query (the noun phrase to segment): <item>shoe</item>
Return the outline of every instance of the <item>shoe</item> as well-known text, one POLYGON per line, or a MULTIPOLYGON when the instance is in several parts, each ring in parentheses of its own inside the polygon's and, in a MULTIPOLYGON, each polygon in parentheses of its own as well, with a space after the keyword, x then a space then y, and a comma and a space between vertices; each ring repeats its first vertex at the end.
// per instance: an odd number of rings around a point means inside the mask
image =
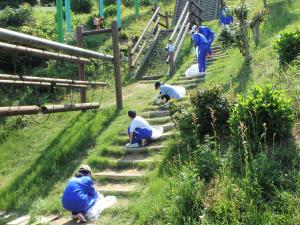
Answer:
POLYGON ((72 214, 71 218, 76 221, 76 223, 86 223, 87 221, 85 217, 82 213, 77 213, 79 214, 73 215, 72 214))
POLYGON ((131 144, 129 143, 125 145, 127 146, 125 147, 130 148, 136 148, 140 147, 138 143, 131 144))

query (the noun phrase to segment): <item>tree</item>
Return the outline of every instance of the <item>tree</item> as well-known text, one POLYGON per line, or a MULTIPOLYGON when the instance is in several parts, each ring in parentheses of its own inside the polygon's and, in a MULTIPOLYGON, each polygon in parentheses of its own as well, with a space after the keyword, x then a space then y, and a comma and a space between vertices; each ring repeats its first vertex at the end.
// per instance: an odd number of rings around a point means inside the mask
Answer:
POLYGON ((259 30, 261 23, 265 20, 265 16, 266 16, 268 12, 267 9, 264 9, 257 11, 254 15, 251 22, 250 23, 250 27, 253 33, 254 41, 255 41, 255 45, 258 46, 260 38, 260 28, 259 30))
POLYGON ((246 61, 249 61, 251 58, 249 44, 249 24, 248 17, 249 9, 246 3, 245 4, 245 0, 241 0, 237 7, 233 9, 230 9, 234 15, 236 19, 234 24, 222 26, 220 33, 219 38, 220 43, 225 47, 235 47, 239 48, 240 51, 246 61))

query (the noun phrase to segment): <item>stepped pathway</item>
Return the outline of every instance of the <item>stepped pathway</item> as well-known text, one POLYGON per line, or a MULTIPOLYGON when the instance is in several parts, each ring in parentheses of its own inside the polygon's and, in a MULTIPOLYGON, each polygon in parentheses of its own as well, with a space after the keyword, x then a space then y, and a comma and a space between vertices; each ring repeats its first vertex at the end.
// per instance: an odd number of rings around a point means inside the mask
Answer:
MULTIPOLYGON (((155 169, 162 159, 162 152, 166 146, 164 141, 174 136, 174 125, 171 120, 169 111, 167 107, 159 106, 154 106, 151 104, 145 107, 141 115, 153 126, 162 126, 164 129, 164 133, 161 139, 150 143, 147 147, 125 149, 127 138, 126 132, 119 132, 113 146, 106 150, 101 152, 103 158, 98 163, 99 169, 96 169, 93 173, 96 189, 104 195, 115 195, 118 199, 117 203, 112 207, 104 211, 96 224, 132 224, 133 217, 128 210, 129 206, 140 194, 145 188, 149 175, 155 169)), ((48 223, 52 225, 75 224, 68 216, 59 218, 53 214, 49 216, 39 216, 35 224, 42 223, 48 223)), ((183 85, 189 89, 197 87, 203 80, 196 77, 191 78, 180 77, 173 83, 183 85)), ((23 216, 9 222, 8 225, 24 225, 28 223, 30 218, 29 216, 23 216)), ((140 82, 148 81, 140 86, 144 87, 152 88, 155 81, 162 76, 149 76, 140 82)), ((210 61, 215 64, 223 54, 217 46, 213 48, 214 56, 210 61)), ((141 95, 141 101, 146 100, 141 95)))

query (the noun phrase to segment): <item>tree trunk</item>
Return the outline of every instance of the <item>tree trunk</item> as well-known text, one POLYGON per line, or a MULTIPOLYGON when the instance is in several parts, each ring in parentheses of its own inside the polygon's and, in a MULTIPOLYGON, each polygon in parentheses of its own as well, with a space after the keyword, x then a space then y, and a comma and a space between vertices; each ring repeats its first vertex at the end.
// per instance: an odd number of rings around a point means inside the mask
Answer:
POLYGON ((246 22, 243 22, 241 25, 242 39, 243 45, 244 59, 248 61, 249 60, 251 59, 249 46, 248 39, 248 33, 247 26, 246 22))
POLYGON ((258 47, 260 40, 260 35, 259 24, 255 24, 252 28, 253 35, 256 47, 257 45, 258 47))
POLYGON ((263 0, 264 8, 267 8, 268 4, 267 6, 267 0, 263 0))

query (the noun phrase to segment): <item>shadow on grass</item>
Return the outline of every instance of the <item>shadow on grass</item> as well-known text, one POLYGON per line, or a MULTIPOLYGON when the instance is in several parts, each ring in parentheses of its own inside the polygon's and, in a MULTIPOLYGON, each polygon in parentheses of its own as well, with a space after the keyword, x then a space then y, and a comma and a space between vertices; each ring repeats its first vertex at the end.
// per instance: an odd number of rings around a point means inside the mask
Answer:
POLYGON ((107 109, 100 112, 85 112, 80 114, 73 119, 68 126, 63 129, 43 151, 42 149, 43 154, 33 163, 31 167, 18 176, 12 183, 0 192, 0 209, 15 210, 21 212, 28 212, 34 201, 40 198, 46 197, 55 184, 66 179, 70 176, 86 154, 88 148, 102 132, 104 132, 111 123, 119 114, 117 111, 107 109))
POLYGON ((264 45, 268 44, 269 40, 267 37, 268 37, 273 34, 277 33, 283 29, 289 24, 290 24, 294 21, 298 21, 300 16, 297 12, 293 12, 293 6, 295 3, 290 5, 289 7, 288 2, 284 1, 279 1, 281 2, 271 3, 269 5, 269 9, 270 13, 269 14, 268 21, 265 25, 263 31, 262 36, 265 36, 266 38, 261 38, 261 40, 264 40, 264 45))
MULTIPOLYGON (((235 86, 233 92, 234 94, 238 94, 245 91, 245 89, 250 79, 252 71, 251 66, 251 62, 244 61, 236 77, 232 79, 232 81, 233 85, 237 84, 236 88, 235 86)), ((226 87, 224 89, 226 92, 226 87)), ((229 88, 228 86, 227 90, 229 88)))

